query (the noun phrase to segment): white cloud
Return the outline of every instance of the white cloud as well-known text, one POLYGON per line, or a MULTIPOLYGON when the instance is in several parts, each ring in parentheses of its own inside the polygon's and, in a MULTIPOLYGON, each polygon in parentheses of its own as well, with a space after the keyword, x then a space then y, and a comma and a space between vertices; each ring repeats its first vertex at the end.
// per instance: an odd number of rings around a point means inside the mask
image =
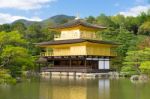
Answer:
POLYGON ((119 12, 119 14, 126 16, 132 16, 136 17, 137 16, 142 12, 147 12, 148 10, 149 8, 150 10, 150 5, 145 5, 147 6, 136 6, 132 8, 131 8, 126 11, 119 12))
POLYGON ((40 21, 43 20, 38 17, 34 17, 30 18, 22 16, 15 16, 8 14, 4 13, 0 13, 0 24, 9 23, 10 23, 14 21, 19 19, 23 19, 31 21, 40 21))
POLYGON ((146 1, 144 0, 135 0, 137 4, 138 3, 142 3, 146 1))
POLYGON ((48 3, 55 1, 57 0, 0 0, 0 8, 12 8, 16 9, 25 10, 38 9, 43 7, 47 5, 48 5, 48 3))
POLYGON ((135 0, 134 4, 137 5, 144 5, 148 3, 148 0, 135 0))

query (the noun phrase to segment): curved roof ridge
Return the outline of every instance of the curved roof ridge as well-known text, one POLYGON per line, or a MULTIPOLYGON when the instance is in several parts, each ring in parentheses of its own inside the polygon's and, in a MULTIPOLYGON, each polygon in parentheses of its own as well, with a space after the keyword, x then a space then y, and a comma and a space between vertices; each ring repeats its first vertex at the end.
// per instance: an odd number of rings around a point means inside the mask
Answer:
POLYGON ((82 19, 75 19, 77 20, 73 20, 68 22, 61 25, 58 25, 50 27, 50 29, 61 29, 73 27, 81 25, 86 27, 99 29, 103 29, 107 28, 101 25, 93 24, 87 22, 82 19))

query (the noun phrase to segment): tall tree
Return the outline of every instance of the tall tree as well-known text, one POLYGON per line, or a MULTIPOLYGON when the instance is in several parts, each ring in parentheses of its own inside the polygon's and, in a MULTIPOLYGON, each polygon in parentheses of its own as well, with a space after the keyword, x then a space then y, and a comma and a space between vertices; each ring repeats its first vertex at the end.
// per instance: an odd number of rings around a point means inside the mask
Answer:
POLYGON ((24 39, 22 39, 22 35, 19 33, 15 31, 11 31, 13 32, 0 32, 0 67, 5 69, 9 69, 11 72, 12 76, 19 76, 21 73, 23 65, 24 66, 28 67, 32 67, 33 66, 33 62, 32 57, 28 54, 28 50, 25 48, 27 43, 28 42, 24 39))
POLYGON ((1 31, 10 32, 11 30, 11 26, 8 24, 2 24, 4 25, 0 25, 0 33, 1 31))
POLYGON ((17 31, 21 33, 25 33, 26 27, 24 23, 20 22, 14 22, 16 23, 12 23, 11 27, 12 31, 17 31))
POLYGON ((114 24, 109 16, 104 15, 106 14, 102 14, 96 18, 98 24, 99 24, 110 27, 113 26, 114 26, 114 24))
POLYGON ((117 42, 121 44, 117 49, 118 54, 124 57, 126 54, 126 53, 129 49, 131 45, 134 46, 136 45, 136 40, 137 40, 136 36, 132 33, 126 30, 122 29, 121 28, 119 35, 118 33, 117 39, 116 37, 117 42))
POLYGON ((124 65, 123 69, 127 68, 131 68, 135 70, 140 74, 143 68, 143 70, 144 70, 148 69, 149 71, 150 66, 148 66, 148 65, 150 61, 150 48, 145 48, 145 49, 137 51, 129 51, 127 52, 127 56, 126 56, 124 61, 124 65), (147 67, 146 65, 147 63, 147 67))
POLYGON ((86 21, 90 23, 96 23, 96 19, 92 16, 90 16, 86 18, 86 21))
POLYGON ((16 47, 8 45, 7 47, 6 45, 2 52, 0 57, 1 61, 1 66, 5 68, 5 69, 9 69, 11 73, 11 74, 13 77, 20 76, 22 72, 22 68, 24 67, 28 68, 33 69, 34 63, 33 65, 33 60, 29 54, 28 53, 27 49, 26 49, 22 47, 16 47))
POLYGON ((130 16, 131 17, 126 17, 125 21, 125 25, 126 29, 134 33, 135 34, 139 33, 138 32, 138 29, 141 23, 140 22, 138 19, 138 18, 130 16))
POLYGON ((125 17, 122 15, 115 15, 117 16, 112 16, 111 19, 115 24, 119 29, 121 25, 123 28, 125 24, 125 17))
POLYGON ((2 50, 6 45, 20 46, 25 46, 27 43, 25 39, 22 39, 22 35, 15 31, 11 31, 13 32, 0 32, 0 54, 2 50))
POLYGON ((139 31, 138 33, 143 35, 147 35, 150 36, 150 21, 147 21, 145 22, 140 26, 139 31))

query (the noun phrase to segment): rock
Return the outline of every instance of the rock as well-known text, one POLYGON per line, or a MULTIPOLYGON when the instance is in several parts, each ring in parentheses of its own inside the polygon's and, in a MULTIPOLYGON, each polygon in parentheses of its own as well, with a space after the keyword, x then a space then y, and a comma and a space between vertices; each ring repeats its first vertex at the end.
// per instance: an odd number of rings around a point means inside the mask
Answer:
POLYGON ((139 80, 142 81, 148 81, 149 79, 150 78, 146 75, 143 75, 143 74, 139 76, 139 80))
POLYGON ((19 82, 23 81, 22 80, 21 77, 16 77, 16 81, 19 82))
POLYGON ((132 83, 147 83, 149 79, 150 78, 146 75, 142 74, 143 75, 135 75, 131 76, 130 80, 131 80, 132 83))
POLYGON ((149 79, 147 75, 140 75, 139 78, 139 80, 148 80, 149 79))
POLYGON ((139 75, 134 75, 130 77, 130 80, 135 80, 135 81, 139 80, 139 75))

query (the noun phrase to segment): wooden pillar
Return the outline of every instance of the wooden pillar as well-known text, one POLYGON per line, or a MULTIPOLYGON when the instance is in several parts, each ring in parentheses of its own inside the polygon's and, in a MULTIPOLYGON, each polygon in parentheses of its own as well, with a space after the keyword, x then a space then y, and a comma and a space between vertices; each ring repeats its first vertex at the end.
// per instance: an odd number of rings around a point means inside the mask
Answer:
POLYGON ((53 61, 52 65, 53 64, 52 66, 54 67, 55 63, 53 59, 52 63, 53 61))
MULTIPOLYGON (((85 64, 84 64, 86 69, 87 65, 87 61, 85 56, 85 60, 84 58, 85 62, 85 64)), ((84 72, 87 72, 87 68, 86 71, 84 72)))
POLYGON ((78 56, 77 62, 77 66, 81 67, 80 66, 80 60, 78 56))
POLYGON ((69 62, 70 68, 72 65, 72 61, 70 56, 69 62))
POLYGON ((53 66, 52 64, 53 68, 55 65, 55 60, 52 60, 52 61, 53 66))
POLYGON ((90 67, 92 70, 92 60, 89 60, 90 67))
POLYGON ((87 66, 86 56, 85 59, 85 65, 84 63, 85 67, 87 67, 86 64, 87 66))

